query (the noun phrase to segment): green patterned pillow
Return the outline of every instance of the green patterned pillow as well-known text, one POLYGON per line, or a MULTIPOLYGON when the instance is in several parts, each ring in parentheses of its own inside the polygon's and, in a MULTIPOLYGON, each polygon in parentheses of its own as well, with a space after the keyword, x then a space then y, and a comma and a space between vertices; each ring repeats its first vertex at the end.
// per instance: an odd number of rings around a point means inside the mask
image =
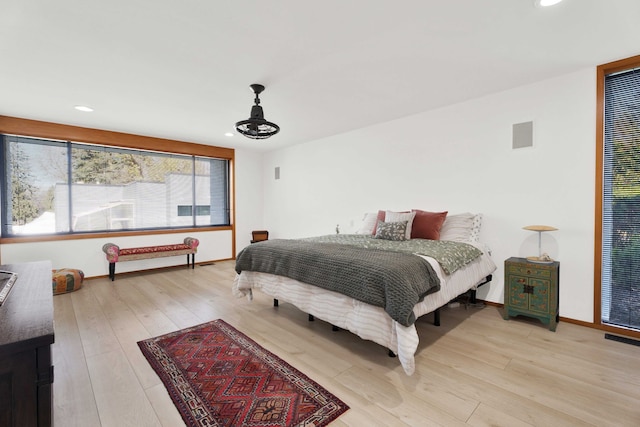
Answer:
POLYGON ((401 241, 406 240, 406 230, 408 221, 390 222, 378 221, 376 231, 375 238, 396 241, 401 241))

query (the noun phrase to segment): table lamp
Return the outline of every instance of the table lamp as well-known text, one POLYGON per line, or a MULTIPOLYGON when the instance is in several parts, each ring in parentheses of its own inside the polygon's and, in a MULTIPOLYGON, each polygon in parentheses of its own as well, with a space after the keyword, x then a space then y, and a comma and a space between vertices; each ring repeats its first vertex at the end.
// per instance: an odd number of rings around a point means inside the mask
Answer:
POLYGON ((541 250, 541 238, 542 232, 551 231, 555 231, 559 229, 550 226, 540 225, 529 225, 522 228, 526 230, 538 232, 538 244, 539 256, 530 256, 526 258, 528 261, 536 263, 552 263, 553 261, 546 252, 543 254, 541 250))

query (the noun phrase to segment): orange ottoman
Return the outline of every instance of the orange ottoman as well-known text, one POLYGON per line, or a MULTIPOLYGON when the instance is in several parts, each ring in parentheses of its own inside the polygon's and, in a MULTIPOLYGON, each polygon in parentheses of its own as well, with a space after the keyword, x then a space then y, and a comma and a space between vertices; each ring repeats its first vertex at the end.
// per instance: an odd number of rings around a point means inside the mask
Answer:
POLYGON ((81 288, 84 277, 84 274, 82 270, 65 268, 63 269, 52 270, 52 282, 53 294, 56 295, 75 291, 81 288))

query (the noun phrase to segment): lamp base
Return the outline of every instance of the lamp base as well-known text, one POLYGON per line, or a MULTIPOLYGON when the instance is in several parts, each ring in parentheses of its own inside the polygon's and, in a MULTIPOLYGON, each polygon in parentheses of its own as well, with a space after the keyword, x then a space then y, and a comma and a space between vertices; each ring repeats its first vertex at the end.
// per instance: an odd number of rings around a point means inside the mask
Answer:
POLYGON ((528 262, 543 264, 549 264, 555 262, 547 256, 537 257, 539 256, 530 256, 526 258, 528 262))

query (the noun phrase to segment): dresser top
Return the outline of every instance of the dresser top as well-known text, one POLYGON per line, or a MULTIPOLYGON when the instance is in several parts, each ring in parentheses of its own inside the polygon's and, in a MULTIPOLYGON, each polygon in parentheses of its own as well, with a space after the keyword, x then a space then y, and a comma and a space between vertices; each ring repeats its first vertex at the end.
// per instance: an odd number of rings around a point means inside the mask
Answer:
POLYGON ((47 261, 0 265, 0 270, 16 272, 18 276, 3 304, 0 307, 0 355, 19 352, 45 345, 51 345, 54 341, 53 310, 53 297, 51 281, 52 274, 51 263, 47 261))

